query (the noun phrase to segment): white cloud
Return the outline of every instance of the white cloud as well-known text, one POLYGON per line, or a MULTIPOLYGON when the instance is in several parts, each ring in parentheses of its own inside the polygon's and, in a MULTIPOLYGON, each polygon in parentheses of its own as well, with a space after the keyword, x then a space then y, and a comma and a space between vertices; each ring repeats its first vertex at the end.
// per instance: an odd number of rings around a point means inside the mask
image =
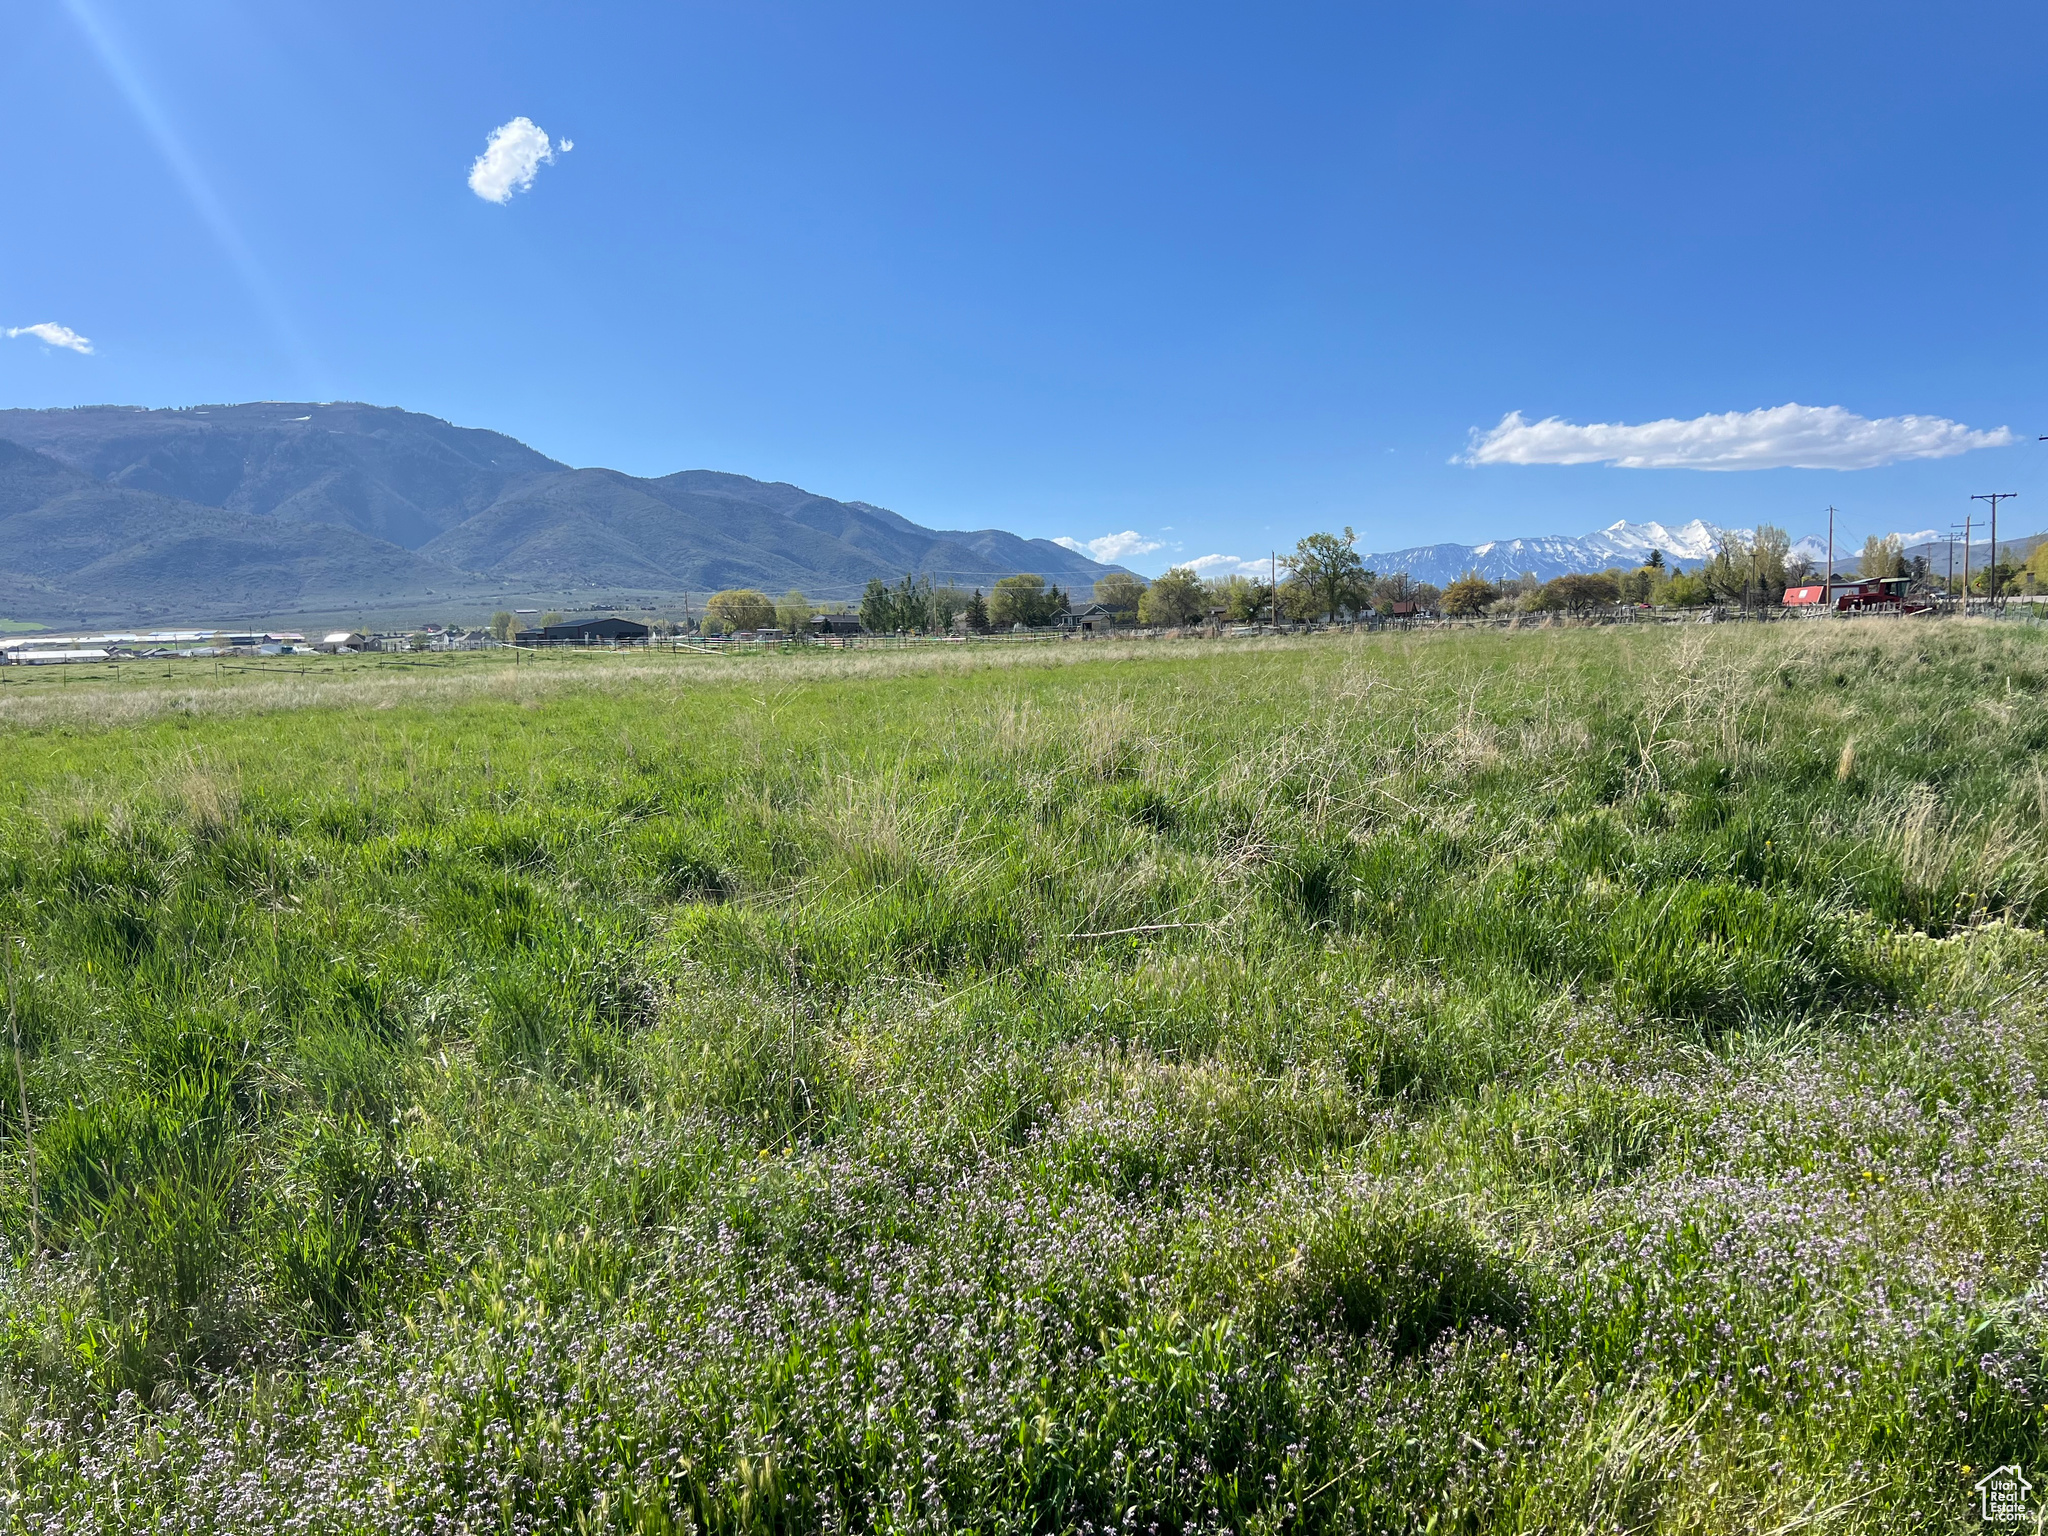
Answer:
POLYGON ((484 153, 477 158, 468 177, 468 186, 479 198, 499 204, 507 203, 514 193, 531 188, 539 167, 574 149, 572 141, 565 138, 553 145, 548 134, 527 117, 520 116, 490 131, 484 153))
POLYGON ((1265 576, 1269 567, 1265 561, 1244 560, 1237 556, 1225 554, 1209 554, 1179 563, 1192 569, 1204 578, 1222 575, 1241 575, 1265 576))
POLYGON ((1628 468, 1676 468, 1723 471, 1788 467, 1850 470, 1876 467, 1903 460, 1946 457, 2018 441, 2010 429, 1975 430, 1941 417, 1913 415, 1868 420, 1838 406, 1808 407, 1794 403, 1773 408, 1705 415, 1689 420, 1668 419, 1637 425, 1601 423, 1581 426, 1553 417, 1531 423, 1518 411, 1509 413, 1491 432, 1472 431, 1467 451, 1453 462, 1468 464, 1606 464, 1628 468))
POLYGON ((37 339, 50 346, 68 349, 81 354, 91 354, 94 349, 89 339, 60 324, 44 322, 22 327, 7 328, 4 333, 10 339, 27 336, 37 339))
POLYGON ((1083 554, 1100 563, 1115 563, 1128 558, 1155 552, 1165 547, 1163 542, 1146 538, 1131 529, 1084 542, 1065 536, 1055 538, 1053 542, 1076 553, 1083 554))

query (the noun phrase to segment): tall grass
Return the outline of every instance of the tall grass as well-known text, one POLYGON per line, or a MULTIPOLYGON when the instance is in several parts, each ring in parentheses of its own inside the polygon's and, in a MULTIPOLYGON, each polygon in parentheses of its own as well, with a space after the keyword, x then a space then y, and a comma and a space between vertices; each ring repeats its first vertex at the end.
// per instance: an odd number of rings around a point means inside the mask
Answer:
POLYGON ((1876 623, 1673 633, 1547 632, 959 656, 579 659, 514 679, 490 666, 26 688, 1 697, 0 936, 16 944, 21 1093, 0 1096, 0 1519, 27 1530, 1143 1530, 1928 1527, 1966 1523, 1972 1469, 2035 1457, 2048 1431, 2048 1036, 2041 1024, 2046 649, 2023 631, 1876 623))

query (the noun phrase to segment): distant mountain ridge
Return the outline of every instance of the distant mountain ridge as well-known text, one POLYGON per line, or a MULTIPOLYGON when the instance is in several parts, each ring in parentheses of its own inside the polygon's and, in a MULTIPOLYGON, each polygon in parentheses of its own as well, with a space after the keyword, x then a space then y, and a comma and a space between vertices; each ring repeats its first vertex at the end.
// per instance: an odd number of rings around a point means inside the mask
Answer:
POLYGON ((652 479, 564 465, 505 435, 394 408, 347 403, 262 402, 168 410, 108 406, 60 410, 0 410, 0 617, 65 622, 473 608, 503 600, 566 608, 674 600, 730 586, 801 590, 815 599, 850 599, 872 578, 895 581, 907 573, 983 588, 1006 575, 1032 573, 1081 591, 1112 569, 1053 543, 996 530, 931 530, 867 502, 840 502, 788 485, 698 469, 652 479))
MULTIPOLYGON (((1526 537, 1469 545, 1444 543, 1362 556, 1364 566, 1381 574, 1405 571, 1417 580, 1442 586, 1473 570, 1494 582, 1532 573, 1543 581, 1565 574, 1640 566, 1655 549, 1674 570, 1693 569, 1712 557, 1724 529, 1699 518, 1674 528, 1653 521, 1638 523, 1621 520, 1589 535, 1526 537)), ((1924 532, 1901 535, 1905 558, 1925 557, 1935 574, 1945 574, 1950 547, 1924 532)), ((1790 554, 1807 559, 1817 571, 1827 565, 1827 539, 1810 534, 1791 542, 1790 554)), ((2034 534, 1998 540, 1999 555, 2009 562, 2023 561, 2048 535, 2034 534)), ((1833 551, 1837 575, 1853 574, 1859 566, 1863 540, 1851 541, 1845 534, 1833 551)), ((1972 539, 1970 558, 1972 570, 1982 569, 1991 555, 1989 540, 1972 539)), ((1955 548, 1956 572, 1961 573, 1963 556, 1960 542, 1955 548)))
POLYGON ((1415 579, 1442 586, 1473 570, 1493 582, 1533 574, 1543 580, 1578 572, 1601 571, 1613 566, 1636 567, 1656 549, 1674 569, 1688 569, 1712 557, 1720 529, 1697 518, 1673 530, 1657 522, 1633 523, 1623 520, 1588 535, 1523 537, 1471 545, 1444 543, 1366 555, 1362 563, 1381 574, 1405 571, 1415 579))
MULTIPOLYGON (((1972 573, 1986 569, 1993 550, 1989 537, 1977 537, 1975 530, 1968 546, 1967 562, 1964 545, 1959 535, 1952 549, 1947 539, 1936 537, 1931 529, 1892 535, 1901 539, 1901 554, 1906 560, 1925 559, 1933 576, 1948 576, 1950 559, 1959 578, 1967 564, 1972 573)), ((2023 563, 2048 534, 2036 533, 2002 538, 1997 541, 1998 556, 2009 565, 2023 563)), ((1864 541, 1843 539, 1834 548, 1835 570, 1838 576, 1858 573, 1864 541)), ((1806 558, 1818 572, 1826 567, 1829 549, 1825 537, 1808 535, 1792 544, 1792 553, 1806 558)))
POLYGON ((100 481, 46 454, 0 439, 0 616, 54 622, 164 618, 177 611, 176 595, 189 593, 207 618, 357 606, 365 595, 407 591, 444 597, 463 584, 462 577, 389 543, 337 526, 300 523, 210 507, 100 481))

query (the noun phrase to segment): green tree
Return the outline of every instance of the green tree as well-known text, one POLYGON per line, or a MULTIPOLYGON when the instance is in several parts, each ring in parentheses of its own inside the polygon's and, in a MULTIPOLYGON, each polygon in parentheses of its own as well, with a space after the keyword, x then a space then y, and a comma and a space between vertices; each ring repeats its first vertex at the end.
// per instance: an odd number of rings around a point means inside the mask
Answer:
POLYGON ((1780 600, 1795 562, 1791 558, 1789 534, 1771 524, 1760 524, 1751 534, 1728 529, 1718 534, 1716 551, 1695 573, 1712 596, 1725 601, 1749 604, 1772 604, 1780 600))
POLYGON ((981 591, 977 588, 972 592, 965 615, 968 628, 973 633, 986 634, 991 626, 987 604, 981 591))
POLYGON ((706 615, 719 620, 727 632, 740 633, 771 627, 776 621, 775 605, 762 593, 753 589, 728 589, 713 594, 706 602, 706 615))
POLYGON ((1752 561, 1762 601, 1773 603, 1779 601, 1786 586, 1790 583, 1792 570, 1796 562, 1791 553, 1791 538, 1784 529, 1768 524, 1759 524, 1750 541, 1752 561))
POLYGON ((1371 584, 1371 605, 1382 614, 1392 613, 1397 604, 1410 603, 1419 611, 1431 611, 1439 605, 1443 597, 1442 591, 1431 584, 1417 581, 1408 572, 1395 572, 1379 576, 1371 584))
POLYGON ((791 588, 775 606, 776 625, 786 632, 794 634, 805 630, 814 612, 803 593, 791 588))
POLYGON ((897 629, 911 632, 930 632, 934 627, 931 610, 931 585, 928 579, 907 573, 891 593, 897 629))
POLYGON ((989 621, 994 628, 1008 629, 1020 624, 1028 628, 1041 627, 1051 623, 1067 605, 1066 597, 1057 586, 1048 587, 1043 576, 1034 574, 1023 574, 1003 578, 994 585, 988 601, 989 621))
POLYGON ((564 615, 560 611, 549 610, 540 616, 537 627, 544 629, 548 627, 563 622, 564 615))
POLYGON ((1155 579, 1142 595, 1139 608, 1140 622, 1157 626, 1179 626, 1194 623, 1206 614, 1209 604, 1209 596, 1206 586, 1191 567, 1174 567, 1155 579))
POLYGON ((1209 607, 1222 609, 1227 618, 1236 623, 1250 622, 1260 616, 1267 598, 1267 589, 1242 574, 1231 575, 1208 581, 1209 607))
POLYGON ((891 633, 897 630, 895 603, 887 585, 878 578, 871 578, 866 585, 859 609, 860 620, 864 629, 877 634, 891 633))
POLYGON ((1666 605, 1681 607, 1701 606, 1709 602, 1713 594, 1704 578, 1696 574, 1678 573, 1663 587, 1662 600, 1666 605))
POLYGON ((1291 623, 1307 623, 1324 611, 1319 606, 1320 594, 1314 585, 1297 577, 1291 576, 1281 581, 1277 594, 1277 605, 1281 618, 1291 623))
POLYGON ((2004 558, 2001 547, 2001 557, 1995 569, 1996 580, 1994 584, 1994 570, 1989 565, 1981 568, 1973 567, 1970 580, 1970 592, 1975 595, 2010 594, 2022 568, 2008 558, 2004 558))
POLYGON ((876 633, 905 632, 939 633, 949 628, 955 615, 964 612, 971 603, 970 593, 955 587, 935 588, 928 577, 907 573, 893 589, 877 579, 868 582, 860 608, 863 626, 876 633))
POLYGON ((1107 608, 1118 622, 1132 622, 1137 618, 1141 599, 1147 585, 1143 580, 1126 572, 1114 571, 1096 581, 1093 590, 1093 600, 1107 608))
POLYGON ((1617 572, 1587 573, 1581 572, 1562 575, 1545 584, 1538 596, 1540 604, 1531 604, 1536 611, 1564 611, 1583 615, 1596 607, 1610 605, 1619 600, 1617 572))
POLYGON ((2018 568, 2016 575, 2021 591, 2031 595, 2048 589, 2048 539, 2035 546, 2018 568))
POLYGON ((490 630, 494 638, 501 642, 509 642, 518 629, 516 615, 509 611, 501 610, 494 613, 490 622, 490 630))
POLYGON ((1334 619, 1341 613, 1363 607, 1368 600, 1373 578, 1355 552, 1355 533, 1347 525, 1341 538, 1329 533, 1314 533, 1300 540, 1295 553, 1282 561, 1296 581, 1302 582, 1311 596, 1310 613, 1334 619))
POLYGON ((949 584, 944 587, 928 587, 927 606, 932 633, 950 632, 957 617, 965 614, 971 605, 972 594, 966 590, 949 584))
POLYGON ((1859 574, 1867 579, 1895 576, 1904 573, 1903 543, 1898 535, 1893 534, 1882 538, 1874 535, 1867 538, 1859 562, 1859 574))
POLYGON ((1500 590, 1474 570, 1454 580, 1444 591, 1442 598, 1442 612, 1457 616, 1469 616, 1481 613, 1501 596, 1500 590))
POLYGON ((1740 601, 1755 585, 1749 536, 1738 530, 1722 530, 1717 534, 1715 553, 1694 572, 1707 588, 1712 598, 1732 602, 1740 601))
POLYGON ((1657 587, 1658 569, 1646 564, 1636 569, 1621 573, 1617 580, 1618 600, 1626 604, 1641 605, 1649 603, 1657 587))
POLYGON ((1020 625, 1030 627, 1040 611, 1045 585, 1044 578, 1036 575, 1017 575, 999 579, 991 589, 988 600, 988 610, 992 628, 1009 629, 1020 625))

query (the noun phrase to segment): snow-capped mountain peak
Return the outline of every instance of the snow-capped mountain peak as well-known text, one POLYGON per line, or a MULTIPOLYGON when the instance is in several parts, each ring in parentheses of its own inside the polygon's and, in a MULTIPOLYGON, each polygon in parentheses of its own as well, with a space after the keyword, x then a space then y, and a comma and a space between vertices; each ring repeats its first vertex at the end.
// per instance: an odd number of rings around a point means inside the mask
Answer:
POLYGON ((1638 564, 1654 550, 1684 560, 1705 560, 1714 553, 1721 530, 1701 519, 1695 519, 1674 530, 1656 521, 1638 523, 1620 520, 1581 541, 1590 547, 1602 547, 1617 556, 1630 557, 1638 564))
POLYGON ((1366 566, 1382 573, 1406 571, 1416 579, 1442 585, 1473 569, 1494 581, 1532 573, 1542 579, 1572 572, 1603 570, 1613 566, 1635 567, 1657 550, 1674 567, 1691 565, 1712 557, 1722 530, 1697 518, 1675 529, 1657 522, 1618 521, 1601 530, 1580 537, 1557 535, 1496 540, 1474 545, 1439 544, 1364 556, 1366 566))
MULTIPOLYGON (((1679 526, 1622 520, 1580 537, 1556 535, 1493 540, 1473 545, 1445 543, 1366 555, 1362 563, 1382 575, 1405 571, 1417 580, 1442 586, 1473 570, 1494 582, 1531 574, 1542 580, 1574 572, 1596 572, 1613 567, 1632 568, 1645 562, 1654 549, 1674 569, 1695 568, 1714 555, 1725 530, 1700 518, 1679 526)), ((1946 537, 1933 530, 1899 534, 1906 557, 1922 556, 1935 566, 1950 553, 1946 537)), ((1791 543, 1789 554, 1821 569, 1829 551, 1825 537, 1809 534, 1791 543)), ((1838 532, 1834 550, 1836 572, 1857 570, 1864 540, 1838 532)), ((2038 535, 2001 541, 2001 554, 2023 555, 2043 539, 2038 535)), ((1989 558, 1988 535, 1973 529, 1971 560, 1989 558)))

